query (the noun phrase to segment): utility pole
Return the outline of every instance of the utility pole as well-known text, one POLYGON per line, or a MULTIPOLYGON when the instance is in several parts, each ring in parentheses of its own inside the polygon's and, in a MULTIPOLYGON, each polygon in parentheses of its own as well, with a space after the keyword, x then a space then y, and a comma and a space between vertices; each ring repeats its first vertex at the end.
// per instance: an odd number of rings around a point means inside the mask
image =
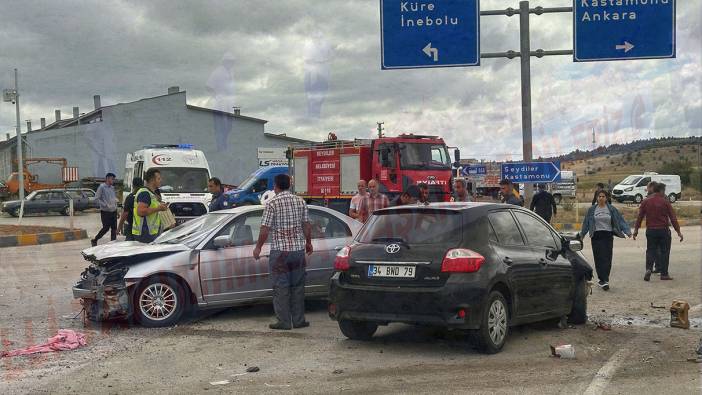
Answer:
POLYGON ((382 133, 384 128, 383 127, 384 122, 377 122, 377 126, 378 138, 382 138, 383 137, 383 133, 382 133))
POLYGON ((22 139, 21 134, 20 111, 18 83, 18 71, 15 67, 14 72, 14 79, 15 83, 14 90, 9 89, 5 89, 3 93, 3 101, 14 103, 16 108, 16 136, 18 180, 18 191, 20 202, 20 212, 18 224, 21 224, 24 206, 24 178, 22 152, 22 139))

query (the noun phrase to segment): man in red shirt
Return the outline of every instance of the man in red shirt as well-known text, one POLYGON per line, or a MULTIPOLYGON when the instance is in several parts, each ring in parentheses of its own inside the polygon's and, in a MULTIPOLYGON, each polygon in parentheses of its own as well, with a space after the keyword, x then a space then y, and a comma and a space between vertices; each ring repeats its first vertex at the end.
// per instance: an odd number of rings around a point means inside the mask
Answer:
POLYGON ((647 240, 645 281, 649 281, 652 271, 654 260, 661 273, 660 280, 672 280, 668 271, 671 242, 670 241, 671 235, 668 227, 671 223, 682 243, 683 237, 675 213, 669 201, 661 195, 662 188, 661 184, 654 185, 654 193, 642 202, 639 208, 639 212, 633 235, 634 241, 638 234, 638 230, 644 217, 646 218, 646 236, 647 240))
POLYGON ((368 189, 369 193, 365 196, 361 202, 359 209, 360 214, 358 219, 365 223, 372 213, 375 211, 389 206, 389 200, 386 195, 378 192, 378 183, 374 178, 368 182, 368 189))

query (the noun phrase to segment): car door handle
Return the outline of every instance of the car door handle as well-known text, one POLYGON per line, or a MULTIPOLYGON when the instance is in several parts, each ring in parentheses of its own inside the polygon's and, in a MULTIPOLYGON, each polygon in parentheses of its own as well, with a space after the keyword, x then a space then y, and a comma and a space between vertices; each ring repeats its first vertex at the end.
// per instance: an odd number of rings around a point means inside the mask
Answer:
POLYGON ((504 259, 503 257, 503 262, 508 265, 512 265, 513 264, 513 260, 510 258, 509 257, 505 257, 504 259))

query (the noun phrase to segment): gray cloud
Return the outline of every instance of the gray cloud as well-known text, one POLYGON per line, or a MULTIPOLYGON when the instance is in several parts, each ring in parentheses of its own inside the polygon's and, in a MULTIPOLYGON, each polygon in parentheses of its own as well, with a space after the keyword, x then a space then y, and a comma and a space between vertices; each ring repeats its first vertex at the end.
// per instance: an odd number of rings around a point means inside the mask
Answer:
MULTIPOLYGON (((207 88, 207 81, 227 52, 233 54, 234 103, 242 107, 243 113, 269 120, 267 130, 309 138, 323 138, 333 129, 342 138, 373 136, 376 121, 384 121, 389 133, 411 131, 443 135, 449 144, 463 147, 465 157, 498 158, 521 153, 521 126, 518 59, 483 59, 481 67, 380 71, 379 7, 378 0, 309 2, 301 1, 126 1, 106 2, 76 1, 23 1, 4 7, 0 20, 0 84, 5 87, 12 85, 12 67, 20 68, 24 119, 53 118, 54 107, 69 113, 75 104, 84 112, 92 109, 92 94, 102 94, 103 105, 163 94, 168 86, 177 85, 186 90, 191 104, 214 106, 216 101, 207 88), (318 118, 308 117, 304 47, 317 31, 334 51, 328 63, 328 85, 318 118)), ((612 142, 635 137, 653 128, 658 135, 700 135, 701 71, 700 17, 702 3, 685 1, 678 4, 678 55, 677 59, 577 64, 568 56, 532 60, 534 142, 544 154, 588 147, 592 127, 612 142), (632 108, 640 96, 646 105, 632 117, 632 108)), ((568 49, 573 45, 570 15, 531 16, 533 48, 568 49)), ((519 48, 518 17, 481 17, 481 48, 485 53, 519 48)), ((14 111, 4 104, 0 108, 0 132, 13 131, 14 111)), ((518 7, 518 1, 482 0, 482 9, 518 7)), ((569 6, 570 1, 532 1, 532 6, 569 6)))

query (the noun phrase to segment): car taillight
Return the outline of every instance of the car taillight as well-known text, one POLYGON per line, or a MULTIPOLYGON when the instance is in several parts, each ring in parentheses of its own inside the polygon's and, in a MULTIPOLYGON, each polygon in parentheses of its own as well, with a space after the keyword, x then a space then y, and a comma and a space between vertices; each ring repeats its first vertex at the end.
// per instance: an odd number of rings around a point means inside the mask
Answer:
POLYGON ((459 272, 466 273, 477 272, 485 261, 485 258, 481 255, 469 249, 451 249, 446 254, 442 262, 441 272, 459 272))
POLYGON ((338 252, 335 258, 334 263, 334 271, 347 271, 350 266, 350 252, 351 250, 349 246, 345 246, 338 252))

